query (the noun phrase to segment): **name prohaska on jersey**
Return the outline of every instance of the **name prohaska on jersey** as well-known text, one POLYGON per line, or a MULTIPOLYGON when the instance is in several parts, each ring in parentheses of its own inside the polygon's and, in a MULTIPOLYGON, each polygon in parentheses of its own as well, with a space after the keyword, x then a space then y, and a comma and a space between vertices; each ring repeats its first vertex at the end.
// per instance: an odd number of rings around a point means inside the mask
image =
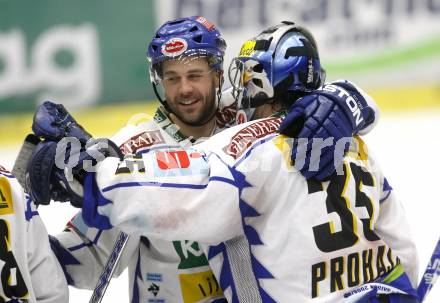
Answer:
POLYGON ((323 290, 329 293, 361 285, 370 282, 394 269, 400 262, 399 258, 393 255, 392 250, 384 244, 375 248, 340 256, 311 265, 311 282, 312 298, 323 296, 323 290))

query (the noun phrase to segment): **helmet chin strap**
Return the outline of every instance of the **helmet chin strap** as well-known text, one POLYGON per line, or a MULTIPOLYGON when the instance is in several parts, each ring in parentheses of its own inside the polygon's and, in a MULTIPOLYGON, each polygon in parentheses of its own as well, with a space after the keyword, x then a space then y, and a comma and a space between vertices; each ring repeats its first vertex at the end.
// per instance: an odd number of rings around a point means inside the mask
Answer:
POLYGON ((164 101, 157 90, 157 84, 154 82, 152 82, 152 84, 153 90, 157 98, 164 108, 169 112, 171 112, 171 110, 165 100, 164 101))

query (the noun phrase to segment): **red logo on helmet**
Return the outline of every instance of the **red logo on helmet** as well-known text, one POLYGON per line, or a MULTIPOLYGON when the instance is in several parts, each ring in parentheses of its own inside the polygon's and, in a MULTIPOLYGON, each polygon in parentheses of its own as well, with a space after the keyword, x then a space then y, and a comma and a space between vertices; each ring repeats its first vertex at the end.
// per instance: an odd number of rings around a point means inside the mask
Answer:
POLYGON ((201 16, 200 16, 195 20, 205 26, 208 30, 213 30, 215 28, 214 24, 213 24, 206 19, 205 17, 201 16))
POLYGON ((169 40, 164 44, 163 44, 161 49, 162 53, 166 56, 178 56, 185 52, 187 50, 188 46, 186 40, 179 38, 173 38, 169 40))

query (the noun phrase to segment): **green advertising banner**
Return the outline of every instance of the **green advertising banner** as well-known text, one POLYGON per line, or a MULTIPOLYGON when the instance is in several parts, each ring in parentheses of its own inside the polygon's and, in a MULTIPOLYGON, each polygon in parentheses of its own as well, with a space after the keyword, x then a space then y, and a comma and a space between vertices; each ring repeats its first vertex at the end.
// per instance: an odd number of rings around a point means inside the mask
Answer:
POLYGON ((113 0, 89 1, 45 0, 35 1, 13 0, 0 0, 0 114, 33 110, 37 103, 47 99, 56 100, 71 108, 79 108, 102 103, 111 103, 149 99, 154 97, 148 81, 147 64, 145 55, 148 42, 153 35, 155 25, 153 1, 135 0, 127 2, 113 0))
POLYGON ((134 0, 127 2, 112 0, 77 1, 55 0, 26 1, 22 0, 0 0, 0 115, 33 110, 38 102, 49 99, 65 104, 69 109, 84 108, 98 104, 118 104, 126 102, 155 99, 148 78, 145 54, 147 46, 155 30, 162 22, 182 16, 201 15, 206 17, 220 29, 228 44, 225 60, 225 66, 236 55, 243 41, 270 25, 285 20, 291 20, 307 26, 314 34, 318 42, 322 60, 327 70, 327 79, 348 78, 373 92, 394 90, 403 93, 388 99, 417 99, 419 104, 422 95, 427 104, 438 104, 438 96, 440 52, 440 0, 375 1, 363 0, 332 1, 328 0, 292 1, 276 0, 172 0, 162 1, 134 0))

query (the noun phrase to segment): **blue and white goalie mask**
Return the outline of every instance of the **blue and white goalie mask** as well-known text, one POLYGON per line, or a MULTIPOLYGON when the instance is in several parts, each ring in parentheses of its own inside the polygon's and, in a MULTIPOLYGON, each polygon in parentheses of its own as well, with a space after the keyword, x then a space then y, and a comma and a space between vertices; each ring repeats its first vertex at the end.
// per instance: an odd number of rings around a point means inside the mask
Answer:
POLYGON ((267 74, 261 63, 253 59, 237 57, 233 59, 229 68, 229 78, 231 82, 238 105, 238 109, 249 110, 253 109, 258 106, 263 104, 274 97, 274 91, 267 74))

